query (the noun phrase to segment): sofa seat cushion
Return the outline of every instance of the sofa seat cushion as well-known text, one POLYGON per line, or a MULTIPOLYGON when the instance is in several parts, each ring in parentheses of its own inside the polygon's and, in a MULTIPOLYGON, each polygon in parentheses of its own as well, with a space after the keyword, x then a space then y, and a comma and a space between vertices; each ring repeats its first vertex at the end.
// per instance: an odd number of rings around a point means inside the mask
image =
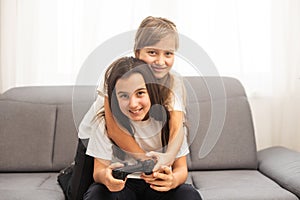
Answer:
POLYGON ((26 200, 36 200, 47 199, 64 200, 65 198, 61 189, 57 182, 57 173, 0 173, 0 200, 4 199, 15 200, 19 199, 26 200))
POLYGON ((288 191, 282 188, 276 183, 270 179, 266 177, 256 170, 229 170, 225 171, 200 171, 190 172, 192 180, 194 185, 200 192, 203 198, 207 200, 227 199, 234 200, 248 199, 251 200, 299 200, 296 196, 288 191))

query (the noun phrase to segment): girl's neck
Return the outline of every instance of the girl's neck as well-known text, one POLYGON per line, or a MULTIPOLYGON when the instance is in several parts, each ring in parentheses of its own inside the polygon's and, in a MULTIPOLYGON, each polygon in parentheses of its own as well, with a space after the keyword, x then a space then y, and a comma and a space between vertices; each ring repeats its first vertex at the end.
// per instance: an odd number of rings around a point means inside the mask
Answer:
POLYGON ((130 120, 133 125, 135 124, 141 126, 148 125, 151 120, 150 121, 150 117, 148 117, 148 118, 141 121, 134 121, 130 120))
POLYGON ((159 78, 157 79, 158 83, 164 85, 168 80, 170 75, 168 72, 168 74, 161 78, 159 78))

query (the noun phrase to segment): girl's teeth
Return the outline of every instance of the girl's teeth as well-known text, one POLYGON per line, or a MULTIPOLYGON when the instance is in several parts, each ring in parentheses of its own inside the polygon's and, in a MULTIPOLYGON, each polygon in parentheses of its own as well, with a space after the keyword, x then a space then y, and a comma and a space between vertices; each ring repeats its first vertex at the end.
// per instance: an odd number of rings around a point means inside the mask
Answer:
POLYGON ((133 110, 135 111, 131 110, 132 114, 133 112, 134 114, 139 112, 141 110, 133 110))

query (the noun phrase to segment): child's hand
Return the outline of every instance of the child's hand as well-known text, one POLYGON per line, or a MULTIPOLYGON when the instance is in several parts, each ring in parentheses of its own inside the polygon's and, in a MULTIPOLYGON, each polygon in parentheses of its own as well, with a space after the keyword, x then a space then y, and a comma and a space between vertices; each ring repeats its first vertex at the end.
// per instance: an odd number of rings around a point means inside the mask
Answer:
POLYGON ((146 174, 141 175, 141 178, 145 180, 144 181, 151 185, 149 186, 153 189, 157 191, 163 192, 168 191, 174 188, 175 182, 173 174, 171 168, 168 166, 162 166, 159 170, 155 172, 151 175, 144 175, 146 174))
POLYGON ((125 186, 126 179, 125 181, 117 179, 115 179, 112 175, 112 169, 118 168, 119 167, 123 167, 124 165, 120 163, 114 163, 110 165, 106 168, 106 172, 105 183, 106 187, 110 190, 108 191, 114 192, 121 191, 125 186))
POLYGON ((167 166, 171 166, 173 163, 175 159, 171 154, 165 153, 161 153, 152 151, 146 154, 149 157, 155 158, 157 161, 155 166, 154 167, 153 172, 154 172, 158 170, 163 166, 165 165, 167 166))

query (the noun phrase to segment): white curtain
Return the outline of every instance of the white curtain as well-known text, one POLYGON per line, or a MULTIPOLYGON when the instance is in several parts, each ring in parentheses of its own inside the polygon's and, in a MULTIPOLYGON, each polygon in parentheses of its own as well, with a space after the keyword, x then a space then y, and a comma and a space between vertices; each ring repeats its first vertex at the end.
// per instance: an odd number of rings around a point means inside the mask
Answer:
POLYGON ((272 123, 270 134, 275 135, 272 142, 276 144, 288 146, 299 150, 300 142, 300 107, 299 103, 300 97, 300 58, 299 54, 300 50, 300 1, 294 0, 282 4, 282 1, 276 0, 278 1, 274 1, 272 17, 273 17, 272 26, 273 37, 272 38, 272 56, 271 65, 274 70, 272 72, 272 83, 273 87, 272 100, 270 106, 272 123))
MULTIPOLYGON (((30 85, 57 85, 74 84, 79 70, 87 56, 98 46, 110 38, 118 34, 136 29, 143 18, 150 15, 166 17, 175 22, 180 33, 188 37, 200 45, 208 54, 216 65, 220 75, 237 77, 242 82, 250 99, 253 113, 258 147, 259 149, 274 145, 283 145, 300 151, 300 107, 298 103, 300 99, 300 62, 299 58, 300 46, 300 0, 294 0, 176 0, 131 0, 127 1, 109 0, 0 0, 1 15, 0 48, 0 93, 12 87, 30 85)), ((178 59, 175 69, 185 75, 192 75, 192 71, 186 71, 185 62, 178 59)))

